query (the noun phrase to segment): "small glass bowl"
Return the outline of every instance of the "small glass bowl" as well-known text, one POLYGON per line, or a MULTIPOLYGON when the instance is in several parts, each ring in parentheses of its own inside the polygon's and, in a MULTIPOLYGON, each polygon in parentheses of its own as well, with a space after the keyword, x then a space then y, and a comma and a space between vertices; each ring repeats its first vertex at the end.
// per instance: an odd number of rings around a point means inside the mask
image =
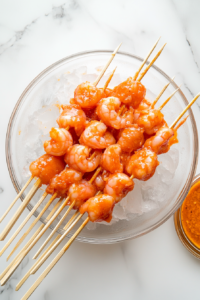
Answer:
MULTIPOLYGON (((188 192, 195 174, 198 158, 198 137, 196 125, 191 108, 188 111, 190 117, 184 125, 179 131, 179 162, 173 180, 167 193, 167 198, 164 202, 160 201, 160 206, 154 210, 143 214, 129 220, 122 220, 109 226, 103 225, 97 225, 95 230, 84 229, 77 238, 77 240, 88 243, 101 244, 110 244, 141 236, 153 230, 165 222, 177 209, 181 204, 188 192)), ((24 183, 28 179, 23 177, 23 172, 24 162, 26 155, 26 148, 24 147, 23 134, 19 135, 19 132, 26 130, 29 114, 42 107, 40 96, 42 92, 52 88, 51 82, 65 72, 65 75, 82 66, 87 66, 89 71, 88 74, 97 74, 97 67, 105 65, 112 52, 103 50, 98 50, 75 54, 71 56, 64 58, 50 66, 43 71, 29 84, 20 97, 13 111, 8 125, 6 141, 6 155, 8 168, 12 182, 17 192, 21 189, 24 183)), ((147 89, 147 99, 153 101, 167 83, 171 81, 170 77, 157 67, 153 65, 142 81, 147 89)), ((118 52, 109 71, 112 71, 114 66, 118 66, 117 71, 123 80, 133 75, 140 65, 143 59, 134 55, 122 52, 118 52)), ((186 106, 189 103, 180 89, 163 110, 165 118, 170 125, 186 106)), ((173 81, 165 92, 164 98, 166 99, 178 87, 173 81)), ((46 223, 49 210, 40 218, 41 222, 46 223)), ((35 203, 33 198, 27 207, 30 211, 35 203)), ((36 218, 41 210, 40 206, 34 214, 36 218)), ((63 234, 63 229, 59 228, 58 233, 63 234)), ((50 227, 54 228, 58 218, 50 227)), ((27 192, 26 190, 21 199, 23 200, 27 192)), ((113 81, 112 79, 110 86, 112 89, 113 81)), ((69 236, 75 232, 75 227, 69 236)), ((105 76, 100 84, 105 81, 105 76)), ((163 99, 158 103, 162 103, 163 99)), ((52 94, 55 91, 51 90, 52 94)))
MULTIPOLYGON (((200 259, 200 249, 195 246, 189 239, 185 233, 185 232, 182 225, 181 218, 181 212, 182 206, 175 212, 174 217, 174 222, 176 231, 179 238, 182 243, 187 250, 197 258, 200 259)), ((199 174, 194 177, 191 187, 195 184, 200 181, 200 174, 199 174)))

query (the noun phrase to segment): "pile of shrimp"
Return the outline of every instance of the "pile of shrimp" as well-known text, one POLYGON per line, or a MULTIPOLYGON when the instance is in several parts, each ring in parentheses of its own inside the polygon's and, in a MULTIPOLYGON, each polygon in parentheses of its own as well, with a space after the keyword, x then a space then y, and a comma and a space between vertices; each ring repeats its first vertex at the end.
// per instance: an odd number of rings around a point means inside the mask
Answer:
POLYGON ((134 189, 134 178, 145 182, 153 176, 159 163, 158 155, 168 152, 172 144, 177 143, 177 130, 169 128, 160 110, 154 108, 146 98, 146 87, 131 77, 112 89, 104 88, 99 88, 88 82, 78 85, 74 92, 74 96, 68 105, 62 105, 62 111, 57 120, 58 127, 50 129, 50 140, 44 142, 44 149, 46 154, 31 163, 30 168, 32 175, 40 178, 43 184, 47 185, 46 192, 52 195, 57 192, 57 197, 69 197, 68 205, 74 202, 73 208, 83 213, 87 212, 91 222, 111 221, 114 206, 122 200, 128 193, 134 189))

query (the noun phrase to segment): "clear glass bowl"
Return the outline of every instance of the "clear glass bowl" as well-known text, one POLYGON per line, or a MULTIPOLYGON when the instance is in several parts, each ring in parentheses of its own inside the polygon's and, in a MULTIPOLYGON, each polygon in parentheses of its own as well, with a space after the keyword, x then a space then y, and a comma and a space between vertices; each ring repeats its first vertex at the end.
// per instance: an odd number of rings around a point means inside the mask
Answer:
MULTIPOLYGON (((177 234, 181 242, 186 249, 197 258, 200 259, 200 249, 195 246, 188 238, 183 228, 181 220, 181 207, 175 212, 174 217, 174 223, 177 234)), ((200 174, 196 175, 194 179, 193 178, 192 186, 198 182, 200 181, 200 174)))
MULTIPOLYGON (((181 204, 187 193, 191 185, 196 169, 198 154, 198 136, 195 122, 191 109, 188 112, 190 116, 184 126, 179 132, 179 163, 173 181, 167 194, 167 200, 162 203, 158 208, 128 221, 122 220, 110 226, 100 225, 94 230, 90 230, 86 228, 82 231, 77 240, 90 243, 103 244, 114 243, 129 239, 138 237, 147 233, 164 223, 177 209, 181 204)), ((63 72, 69 73, 81 66, 87 66, 89 73, 97 73, 97 67, 105 65, 112 51, 91 51, 89 52, 79 53, 65 58, 55 63, 47 68, 34 79, 23 92, 16 105, 11 116, 8 126, 6 141, 6 153, 7 163, 11 179, 17 192, 20 190, 27 178, 24 178, 23 171, 26 155, 26 148, 24 145, 23 134, 19 133, 26 129, 29 119, 29 114, 42 106, 44 101, 39 98, 41 94, 44 90, 51 89, 52 80, 59 77, 63 72)), ((143 82, 147 89, 147 98, 153 100, 159 93, 165 84, 169 82, 170 78, 161 70, 154 65, 144 78, 143 82)), ((127 53, 119 52, 116 56, 112 64, 109 68, 111 71, 117 65, 117 71, 123 79, 133 75, 141 63, 141 58, 127 53)), ((166 113, 164 112, 167 122, 172 123, 179 114, 188 103, 181 89, 168 104, 166 113)), ((173 82, 165 92, 165 100, 178 86, 173 82)), ((30 211, 40 195, 36 194, 28 206, 30 211)), ((45 224, 49 209, 40 220, 45 224)), ((36 217, 41 210, 40 207, 34 214, 36 217)), ((57 231, 62 234, 63 230, 62 228, 57 231)), ((20 199, 24 200, 25 192, 20 199)), ((56 225, 53 222, 52 228, 56 225)), ((75 231, 75 228, 69 236, 75 231)))

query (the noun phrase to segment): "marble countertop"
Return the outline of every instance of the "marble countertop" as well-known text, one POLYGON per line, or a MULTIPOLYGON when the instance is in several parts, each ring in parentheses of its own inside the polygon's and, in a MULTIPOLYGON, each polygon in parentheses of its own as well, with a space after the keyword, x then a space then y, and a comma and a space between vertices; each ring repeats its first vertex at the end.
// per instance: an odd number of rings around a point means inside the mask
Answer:
MULTIPOLYGON (((199 16, 200 8, 200 2, 196 0, 191 1, 187 0, 145 0, 138 1, 132 0, 36 0, 27 1, 1 0, 0 5, 0 77, 1 81, 0 96, 0 126, 1 130, 0 151, 0 213, 4 212, 16 194, 11 182, 7 168, 5 156, 5 140, 8 121, 14 106, 23 90, 34 77, 45 68, 61 58, 76 52, 97 49, 114 49, 119 43, 123 42, 122 50, 144 57, 158 37, 162 35, 162 41, 167 42, 167 46, 162 55, 155 63, 170 76, 176 75, 176 80, 189 100, 200 91, 200 20, 199 16)), ((200 262, 191 255, 182 245, 176 235, 172 217, 165 224, 145 236, 118 244, 110 245, 92 245, 75 242, 69 250, 30 298, 34 300, 77 299, 97 300, 104 299, 126 300, 137 299, 163 299, 191 299, 196 300, 200 298, 199 282, 200 278, 200 262)), ((32 264, 33 251, 32 250, 5 286, 0 287, 0 300, 16 300, 21 298, 35 280, 37 275, 30 277, 19 291, 15 293, 15 286, 32 264)), ((199 128, 200 124, 200 99, 192 108, 199 128)), ((0 259, 0 273, 7 266, 6 259, 9 249, 0 259)), ((50 230, 41 238, 40 245, 50 232, 50 230)), ((9 217, 0 226, 1 232, 9 217)), ((29 211, 25 210, 22 217, 26 216, 29 211)), ((199 164, 196 173, 200 172, 199 164)), ((2 247, 6 242, 0 242, 2 247)), ((18 222, 12 232, 17 228, 18 222)))

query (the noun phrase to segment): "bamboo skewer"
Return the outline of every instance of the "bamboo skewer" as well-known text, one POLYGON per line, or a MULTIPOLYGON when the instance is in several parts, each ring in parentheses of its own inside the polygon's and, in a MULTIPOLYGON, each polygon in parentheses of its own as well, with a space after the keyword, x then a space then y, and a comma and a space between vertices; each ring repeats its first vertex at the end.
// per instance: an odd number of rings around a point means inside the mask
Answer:
POLYGON ((67 250, 78 235, 87 224, 89 221, 89 217, 87 217, 87 218, 82 224, 72 237, 70 239, 56 256, 53 260, 45 270, 39 277, 36 281, 32 286, 22 298, 21 300, 25 300, 29 298, 30 296, 39 285, 42 281, 48 274, 51 270, 64 254, 67 250))
MULTIPOLYGON (((45 224, 42 224, 37 231, 37 235, 35 234, 33 235, 34 237, 35 238, 31 237, 31 238, 19 253, 13 260, 2 274, 1 273, 0 279, 2 279, 1 284, 2 285, 4 285, 10 277, 14 271, 15 271, 19 264, 30 250, 29 248, 29 251, 27 251, 28 248, 34 242, 38 235, 41 231, 44 228, 45 224), (20 262, 19 259, 19 258, 21 258, 20 262), (16 263, 19 262, 18 264, 16 263), (26 250, 27 252, 26 254, 26 250)), ((57 209, 61 203, 63 199, 60 199, 56 204, 55 206, 49 214, 47 218, 47 220, 49 220, 57 209)))
POLYGON ((133 79, 135 82, 140 72, 147 61, 149 57, 150 56, 157 45, 161 37, 159 37, 159 38, 150 51, 142 63, 138 70, 135 74, 133 78, 133 79))
POLYGON ((166 45, 166 43, 165 43, 153 59, 146 68, 140 75, 137 81, 141 81, 142 79, 148 71, 153 64, 157 59, 159 57, 163 50, 166 45))
POLYGON ((37 217, 30 226, 20 239, 15 246, 7 258, 7 261, 17 249, 23 241, 33 228, 45 212, 57 196, 57 193, 55 193, 49 200, 45 206, 42 210, 37 217))
POLYGON ((155 105, 163 94, 167 88, 172 82, 173 80, 174 82, 175 75, 172 79, 171 77, 171 81, 164 86, 164 87, 159 94, 152 103, 151 106, 151 108, 154 108, 155 105))
POLYGON ((103 76, 108 67, 114 58, 120 47, 121 47, 122 43, 120 43, 120 44, 114 51, 111 55, 110 59, 108 61, 102 70, 97 78, 93 84, 95 87, 99 82, 100 80, 103 76))
POLYGON ((178 90, 179 92, 180 87, 180 85, 166 100, 162 103, 158 110, 161 110, 169 101, 174 95, 178 90))
POLYGON ((6 227, 4 229, 0 235, 0 241, 4 240, 5 238, 8 234, 20 216, 28 204, 31 200, 33 196, 41 185, 41 181, 39 178, 28 193, 24 200, 19 207, 14 215, 8 223, 6 227))
MULTIPOLYGON (((26 249, 27 245, 25 245, 20 252, 5 269, 0 275, 0 280, 4 277, 14 263, 16 262, 20 255, 22 251, 24 251, 26 249)), ((30 242, 32 242, 40 231, 44 226, 44 224, 42 224, 36 231, 33 235, 30 240, 30 242)))
POLYGON ((45 192, 37 203, 27 216, 15 232, 3 248, 0 252, 0 256, 2 255, 9 246, 19 233, 21 230, 25 225, 31 217, 42 202, 44 201, 48 194, 45 192))
MULTIPOLYGON (((37 260, 27 273, 25 275, 16 286, 16 290, 19 290, 24 283, 29 277, 30 276, 32 271, 36 266, 38 263, 46 254, 59 239, 61 236, 61 234, 58 234, 58 235, 53 241, 50 245, 45 251, 39 259, 40 260, 37 260)), ((67 230, 67 229, 71 224, 74 220, 78 214, 78 212, 76 212, 73 216, 68 222, 63 229, 63 230, 67 230)))
MULTIPOLYGON (((25 245, 22 249, 16 256, 3 272, 2 272, 0 276, 0 280, 4 277, 11 267, 16 261, 19 257, 21 255, 37 236, 41 230, 42 230, 45 225, 46 224, 41 224, 39 228, 36 231, 31 238, 25 245)), ((53 209, 47 217, 47 221, 49 219, 61 203, 62 200, 59 200, 53 209)))
POLYGON ((115 68, 112 72, 105 84, 103 89, 103 93, 105 90, 108 86, 111 80, 112 79, 117 68, 116 66, 115 68))
MULTIPOLYGON (((41 252, 47 244, 58 229, 69 213, 67 210, 66 212, 55 227, 48 237, 44 242, 37 252, 34 256, 33 259, 36 259, 41 252)), ((89 181, 89 183, 92 183, 101 171, 102 169, 100 166, 95 172, 89 181)), ((76 213, 71 217, 73 218, 76 213)))
POLYGON ((31 271, 30 273, 31 275, 36 273, 36 272, 47 259, 54 251, 57 248, 67 235, 73 228, 76 225, 83 215, 78 213, 80 212, 78 210, 76 213, 77 216, 79 214, 79 215, 72 224, 68 227, 63 235, 61 235, 59 239, 43 257, 39 261, 36 265, 31 271))
POLYGON ((200 95, 200 93, 196 95, 193 99, 182 112, 172 124, 170 127, 170 128, 174 128, 175 126, 182 117, 187 111, 194 103, 198 98, 200 95))
POLYGON ((6 216, 17 201, 20 197, 31 182, 33 180, 33 176, 31 176, 24 186, 13 201, 10 205, 6 211, 0 219, 0 224, 6 216))

